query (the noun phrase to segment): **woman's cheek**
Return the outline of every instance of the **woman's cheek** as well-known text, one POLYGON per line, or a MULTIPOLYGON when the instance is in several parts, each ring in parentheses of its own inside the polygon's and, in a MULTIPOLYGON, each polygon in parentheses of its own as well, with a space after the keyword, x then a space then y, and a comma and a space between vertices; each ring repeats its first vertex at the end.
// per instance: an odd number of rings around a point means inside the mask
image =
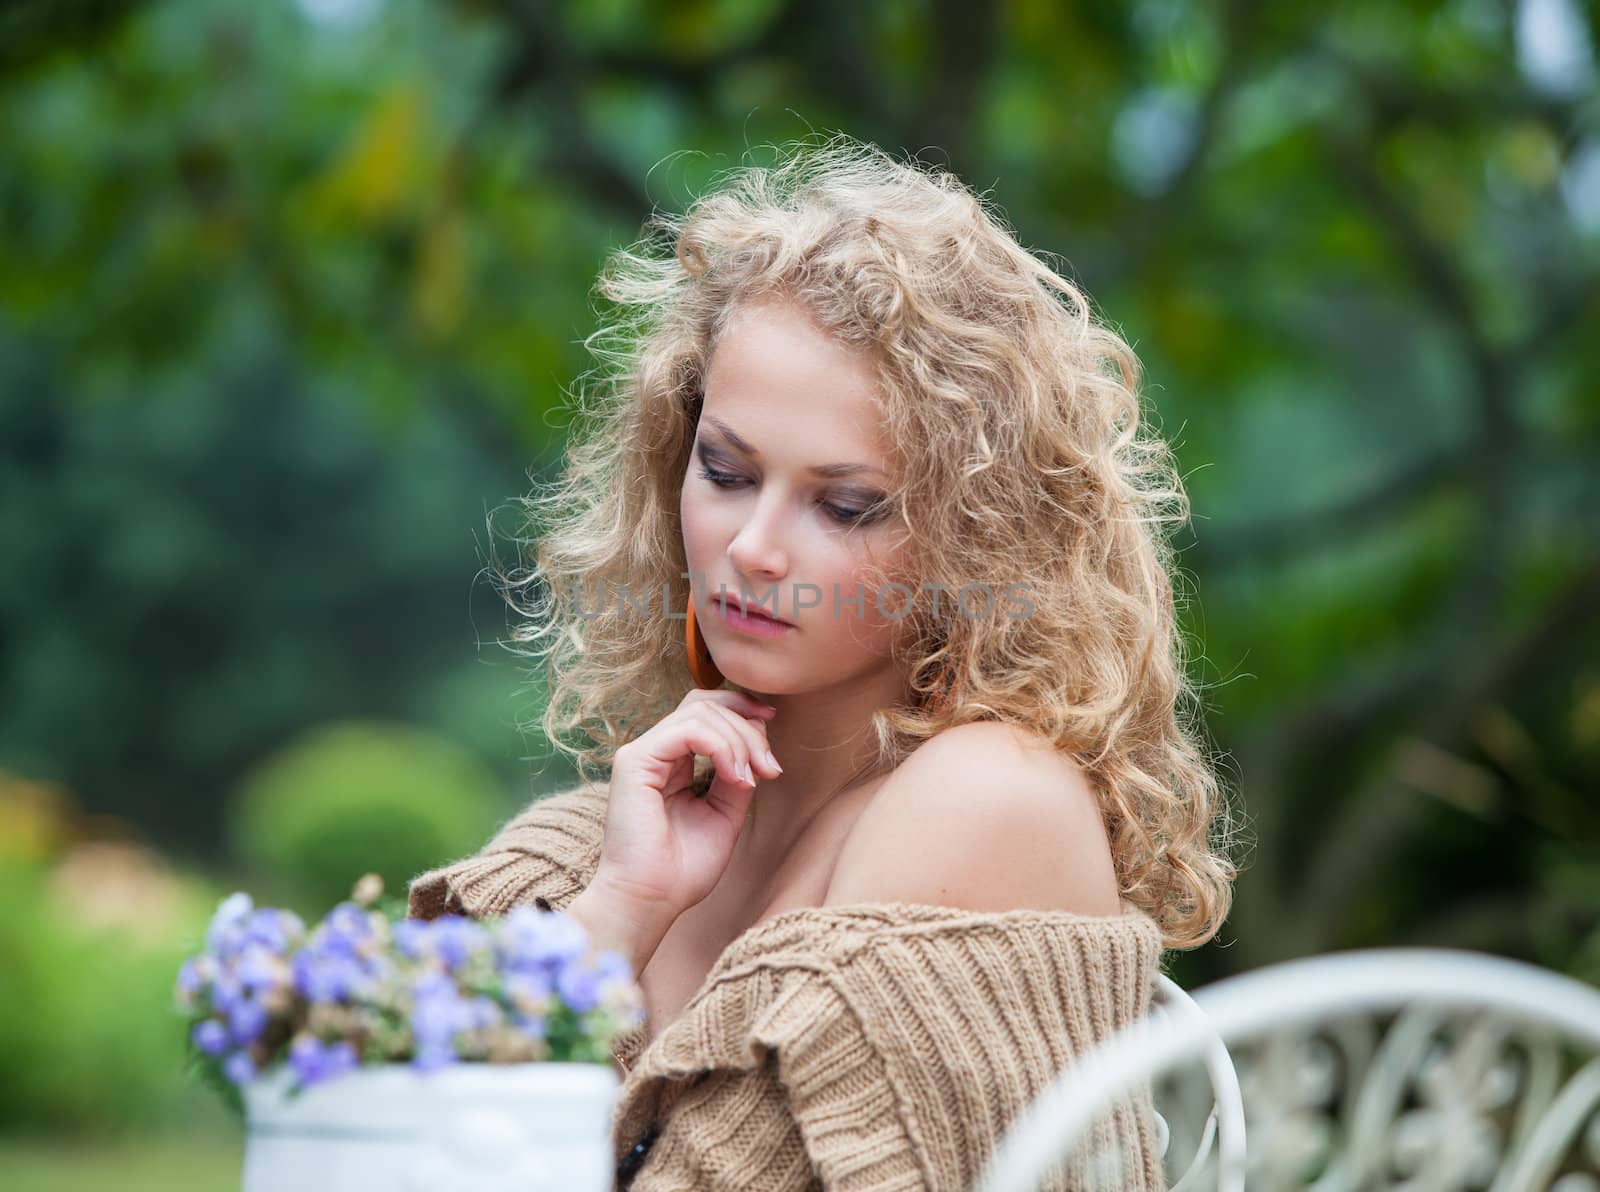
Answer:
POLYGON ((708 532, 706 521, 694 498, 686 496, 680 504, 680 520, 688 568, 692 573, 704 573, 710 551, 707 540, 708 532))
POLYGON ((893 618, 905 597, 894 590, 882 591, 874 585, 874 578, 869 569, 863 566, 851 570, 840 578, 837 625, 841 635, 854 644, 855 648, 874 656, 886 656, 893 628, 893 618))
POLYGON ((891 626, 910 612, 910 605, 915 596, 915 588, 904 571, 905 552, 892 546, 863 544, 862 553, 849 581, 852 594, 860 590, 864 607, 863 618, 868 624, 876 626, 891 626))

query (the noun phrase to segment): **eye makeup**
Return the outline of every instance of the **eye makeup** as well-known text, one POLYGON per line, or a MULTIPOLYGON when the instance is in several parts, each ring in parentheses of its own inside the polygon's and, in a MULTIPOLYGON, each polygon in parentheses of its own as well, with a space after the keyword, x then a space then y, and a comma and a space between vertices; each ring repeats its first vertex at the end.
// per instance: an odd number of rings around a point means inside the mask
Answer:
MULTIPOLYGON (((836 497, 854 498, 852 504, 844 505, 829 501, 818 501, 819 505, 832 520, 844 526, 864 526, 876 523, 888 515, 888 507, 882 494, 866 493, 837 493, 836 497)), ((724 490, 736 489, 751 482, 744 477, 727 469, 702 441, 696 444, 696 452, 702 466, 698 473, 699 477, 724 490)))

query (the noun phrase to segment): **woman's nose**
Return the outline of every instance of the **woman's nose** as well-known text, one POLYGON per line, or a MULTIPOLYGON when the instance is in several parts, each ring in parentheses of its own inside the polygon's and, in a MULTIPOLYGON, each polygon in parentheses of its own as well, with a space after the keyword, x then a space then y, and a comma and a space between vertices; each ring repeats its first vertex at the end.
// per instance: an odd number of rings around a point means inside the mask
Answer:
POLYGON ((778 578, 787 572, 787 553, 780 539, 780 516, 775 506, 769 505, 759 509, 741 528, 729 544, 728 553, 730 559, 742 574, 778 578))

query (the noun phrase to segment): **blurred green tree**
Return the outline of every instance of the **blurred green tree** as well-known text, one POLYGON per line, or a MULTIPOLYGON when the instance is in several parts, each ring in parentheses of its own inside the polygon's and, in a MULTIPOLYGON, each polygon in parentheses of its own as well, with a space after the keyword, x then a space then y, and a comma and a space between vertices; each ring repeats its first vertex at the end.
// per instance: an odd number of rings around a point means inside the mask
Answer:
POLYGON ((279 904, 293 907, 311 924, 337 903, 349 898, 355 882, 367 872, 379 873, 387 893, 400 894, 411 877, 440 862, 476 851, 493 831, 504 809, 504 795, 496 776, 465 750, 433 735, 406 725, 354 722, 323 726, 285 746, 248 775, 233 802, 232 843, 237 855, 253 868, 252 890, 283 889, 279 904))

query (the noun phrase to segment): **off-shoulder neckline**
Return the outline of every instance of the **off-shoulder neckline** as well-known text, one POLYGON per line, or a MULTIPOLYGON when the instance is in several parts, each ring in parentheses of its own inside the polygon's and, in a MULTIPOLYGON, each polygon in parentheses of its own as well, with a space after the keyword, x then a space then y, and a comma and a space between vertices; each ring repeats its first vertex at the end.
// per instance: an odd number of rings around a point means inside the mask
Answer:
POLYGON ((753 926, 758 927, 775 922, 788 916, 909 916, 913 918, 966 919, 982 920, 1020 918, 1101 922, 1123 922, 1131 919, 1148 918, 1147 912, 1125 898, 1121 904, 1124 909, 1112 915, 1092 915, 1071 910, 1021 907, 996 910, 983 910, 949 905, 897 900, 867 901, 786 908, 753 926))
MULTIPOLYGON (((947 905, 891 900, 794 907, 783 910, 745 929, 724 948, 722 957, 791 926, 813 921, 853 923, 886 930, 936 926, 940 927, 1005 926, 1073 927, 1088 930, 1114 931, 1120 929, 1148 930, 1164 941, 1163 933, 1151 914, 1131 901, 1123 897, 1119 914, 1093 915, 1060 909, 1020 908, 982 911, 947 905)), ((609 797, 609 780, 601 780, 557 794, 604 800, 609 797)))
POLYGON ((1104 932, 1127 930, 1150 931, 1160 940, 1160 928, 1148 913, 1124 898, 1122 912, 1112 915, 1093 915, 1061 909, 1015 908, 1000 910, 982 910, 918 902, 880 901, 786 908, 744 930, 723 949, 722 958, 743 951, 773 935, 811 923, 840 923, 863 926, 870 931, 891 931, 921 928, 1025 927, 1072 928, 1104 932))

